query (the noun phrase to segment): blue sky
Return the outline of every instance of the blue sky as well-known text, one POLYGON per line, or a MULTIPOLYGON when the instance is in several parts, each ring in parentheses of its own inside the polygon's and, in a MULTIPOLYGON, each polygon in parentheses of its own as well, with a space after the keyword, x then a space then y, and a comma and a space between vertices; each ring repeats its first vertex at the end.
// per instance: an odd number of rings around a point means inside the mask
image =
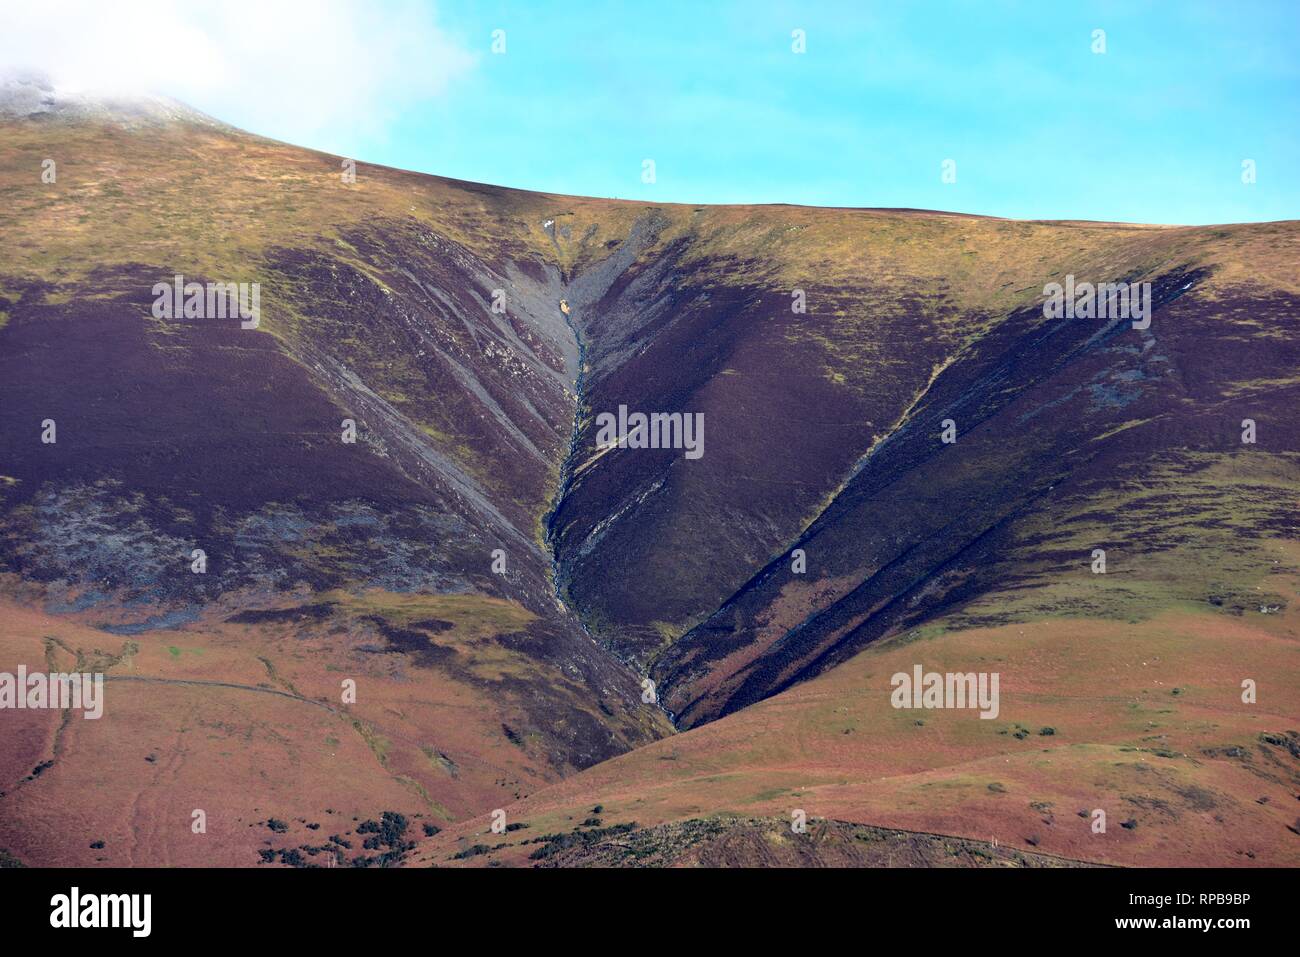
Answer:
POLYGON ((330 0, 301 8, 283 24, 258 21, 273 4, 248 5, 244 18, 217 17, 208 4, 165 4, 178 26, 231 60, 204 71, 153 78, 154 85, 253 131, 373 162, 466 179, 555 192, 689 203, 774 202, 848 206, 912 206, 1016 217, 1200 223, 1298 218, 1300 210, 1300 2, 988 2, 797 3, 789 2, 443 2, 330 0), (1255 160, 1258 181, 1242 184, 1242 160, 1255 160), (793 29, 806 31, 806 54, 791 52, 793 29), (956 162, 956 183, 940 182, 944 159, 956 162), (506 53, 492 53, 492 32, 505 30, 506 53), (641 182, 645 158, 656 163, 656 183, 641 182), (1092 53, 1095 29, 1105 30, 1106 53, 1092 53), (281 30, 274 43, 257 43, 258 35, 281 30))
POLYGON ((358 156, 402 167, 539 190, 679 202, 772 202, 856 206, 910 206, 1019 217, 1198 223, 1296 218, 1300 207, 1300 4, 1067 3, 1049 0, 1035 3, 489 3, 440 5, 440 20, 453 37, 482 52, 474 68, 451 84, 445 96, 404 114, 385 137, 355 144, 358 156), (1249 187, 1241 182, 1242 159, 1256 160, 1257 182, 1249 187), (491 31, 506 30, 506 54, 490 53, 491 31), (791 30, 806 30, 807 53, 791 52, 791 30), (656 160, 656 183, 640 182, 644 158, 656 160), (956 183, 941 183, 941 162, 956 160, 956 183), (1092 53, 1092 30, 1106 30, 1106 53, 1092 53))

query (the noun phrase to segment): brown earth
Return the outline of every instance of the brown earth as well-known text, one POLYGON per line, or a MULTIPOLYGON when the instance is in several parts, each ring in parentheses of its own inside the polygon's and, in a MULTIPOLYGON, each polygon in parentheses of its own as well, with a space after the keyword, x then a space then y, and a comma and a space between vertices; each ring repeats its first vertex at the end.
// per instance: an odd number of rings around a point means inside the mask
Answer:
MULTIPOLYGON (((570 833, 595 815, 605 829, 635 823, 639 830, 717 819, 721 834, 733 830, 732 816, 779 819, 787 829, 796 810, 814 819, 960 837, 968 841, 1082 862, 1145 866, 1294 866, 1300 862, 1300 728, 1300 649, 1295 612, 1249 624, 1190 610, 1127 626, 1073 619, 970 630, 935 628, 875 644, 832 671, 743 710, 599 765, 503 808, 506 820, 527 828, 496 836, 486 815, 443 831, 412 856, 415 864, 529 864, 527 841, 539 834, 570 833), (1001 674, 1001 709, 996 719, 984 720, 975 711, 894 709, 890 704, 891 676, 918 664, 936 671, 991 670, 1001 674), (504 841, 502 850, 457 861, 453 855, 478 843, 493 848, 504 841), (1258 703, 1243 703, 1241 682, 1250 677, 1258 682, 1258 703), (1105 811, 1105 832, 1093 831, 1096 810, 1105 811)), ((726 863, 756 865, 766 860, 737 850, 726 863)), ((1294 574, 1282 586, 1296 596, 1294 574)))

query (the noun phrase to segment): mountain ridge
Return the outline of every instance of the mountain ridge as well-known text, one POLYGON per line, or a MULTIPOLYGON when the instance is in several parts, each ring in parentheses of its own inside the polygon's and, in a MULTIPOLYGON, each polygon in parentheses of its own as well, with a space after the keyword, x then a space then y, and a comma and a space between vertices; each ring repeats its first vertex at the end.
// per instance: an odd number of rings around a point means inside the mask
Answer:
MULTIPOLYGON (((229 864, 254 864, 258 820, 375 815, 387 805, 469 833, 489 810, 606 777, 601 766, 725 739, 919 634, 949 647, 959 670, 982 658, 981 630, 1022 626, 1047 634, 1071 614, 1141 629, 1184 610, 1246 627, 1243 641, 1290 631, 1295 600, 1278 549, 1298 536, 1282 502, 1299 486, 1295 424, 1263 397, 1293 395, 1298 222, 1188 228, 1023 221, 934 212, 643 203, 530 193, 357 163, 351 184, 339 159, 204 122, 118 122, 96 111, 2 117, 0 233, 10 254, 0 274, 0 359, 5 387, 0 485, 0 584, 18 626, 2 645, 5 662, 93 661, 152 680, 102 724, 68 733, 29 713, 2 765, 0 846, 34 862, 85 862, 87 845, 49 837, 95 825, 112 834, 107 860, 198 860, 168 822, 196 786, 221 810, 229 864), (1067 275, 1155 285, 1152 332, 1042 316, 1043 285, 1067 275), (705 414, 708 451, 696 462, 671 449, 598 453, 594 417, 617 407, 705 414), (194 281, 261 283, 261 327, 152 317, 151 287, 180 273, 194 281), (98 808, 69 795, 90 774, 130 799, 98 808), (1260 423, 1260 446, 1243 450, 1231 423, 1249 415, 1260 423), (1086 570, 1098 541, 1112 549, 1111 579, 1086 570), (283 703, 203 683, 286 690, 283 703), (303 783, 265 786, 284 765, 302 768, 303 783), (338 700, 342 676, 358 681, 355 705, 338 700), (958 420, 955 446, 938 438, 942 418, 958 420), (39 442, 42 420, 58 422, 58 443, 39 442), (807 571, 790 572, 791 548, 805 547, 807 571), (192 548, 206 550, 208 572, 190 572, 192 548), (1199 523, 1180 519, 1177 501, 1195 502, 1199 523), (57 181, 41 182, 43 159, 58 163, 57 181), (56 824, 27 833, 53 803, 56 824), (340 439, 344 419, 355 421, 358 442, 340 439), (172 775, 146 783, 139 765, 172 775)), ((906 735, 835 680, 843 707, 867 708, 890 749, 906 735)), ((730 812, 754 794, 703 799, 687 787, 683 801, 730 812)), ((963 810, 920 829, 970 836, 963 810)), ((1252 662, 1290 668, 1280 643, 1252 662)))

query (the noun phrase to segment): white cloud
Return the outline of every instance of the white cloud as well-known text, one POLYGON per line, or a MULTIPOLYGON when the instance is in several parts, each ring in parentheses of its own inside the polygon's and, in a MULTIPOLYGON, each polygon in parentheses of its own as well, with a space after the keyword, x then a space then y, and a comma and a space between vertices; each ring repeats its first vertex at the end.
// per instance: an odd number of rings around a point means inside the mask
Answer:
POLYGON ((57 86, 92 93, 154 92, 171 96, 233 124, 277 138, 326 148, 359 132, 378 134, 407 107, 441 94, 454 79, 472 69, 477 59, 439 29, 429 5, 403 0, 379 3, 362 0, 65 0, 5 0, 0 7, 0 67, 38 69, 50 75, 57 86))

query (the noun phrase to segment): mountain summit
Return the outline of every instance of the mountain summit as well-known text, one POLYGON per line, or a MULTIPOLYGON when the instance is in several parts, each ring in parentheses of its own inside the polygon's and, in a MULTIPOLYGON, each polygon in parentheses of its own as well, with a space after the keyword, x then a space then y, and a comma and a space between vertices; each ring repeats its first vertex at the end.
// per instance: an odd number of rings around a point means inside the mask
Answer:
POLYGON ((233 128, 176 100, 162 96, 142 94, 99 95, 59 88, 47 74, 29 71, 12 71, 0 75, 0 118, 19 120, 82 122, 108 122, 127 128, 137 128, 179 123, 229 130, 233 128))

